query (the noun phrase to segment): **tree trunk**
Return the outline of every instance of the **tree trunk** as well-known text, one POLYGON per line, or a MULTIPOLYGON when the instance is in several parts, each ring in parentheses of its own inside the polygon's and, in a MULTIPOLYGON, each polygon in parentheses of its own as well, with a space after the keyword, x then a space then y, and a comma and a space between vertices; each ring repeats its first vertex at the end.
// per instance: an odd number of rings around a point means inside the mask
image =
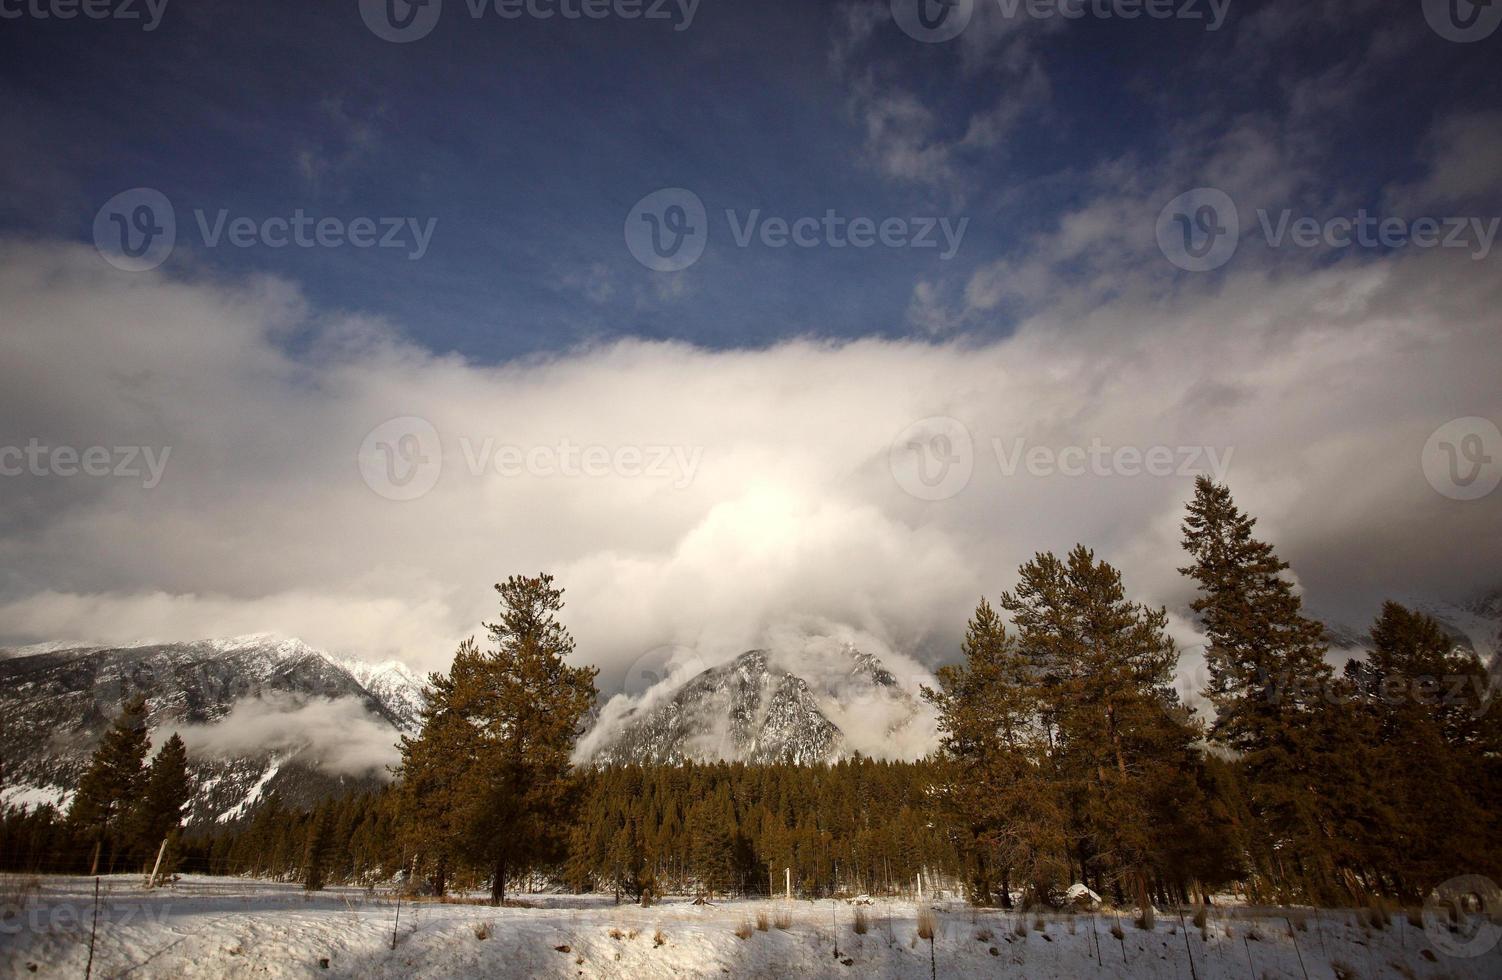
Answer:
POLYGON ((506 860, 502 858, 497 860, 492 886, 492 904, 496 906, 503 905, 505 897, 506 860))
POLYGON ((97 875, 102 848, 103 837, 102 832, 96 839, 91 862, 91 868, 89 874, 91 877, 97 875))

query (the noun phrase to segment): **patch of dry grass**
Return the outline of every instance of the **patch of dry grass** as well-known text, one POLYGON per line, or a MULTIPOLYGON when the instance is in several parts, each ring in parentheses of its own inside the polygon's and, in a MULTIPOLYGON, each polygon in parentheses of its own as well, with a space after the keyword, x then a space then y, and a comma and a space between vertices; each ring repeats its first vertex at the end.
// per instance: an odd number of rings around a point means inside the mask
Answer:
POLYGON ((866 935, 869 930, 869 918, 864 908, 857 907, 854 913, 853 924, 853 930, 858 935, 866 935))
POLYGON ((921 909, 917 917, 917 934, 919 938, 932 941, 937 931, 937 924, 936 919, 932 911, 928 909, 921 909))

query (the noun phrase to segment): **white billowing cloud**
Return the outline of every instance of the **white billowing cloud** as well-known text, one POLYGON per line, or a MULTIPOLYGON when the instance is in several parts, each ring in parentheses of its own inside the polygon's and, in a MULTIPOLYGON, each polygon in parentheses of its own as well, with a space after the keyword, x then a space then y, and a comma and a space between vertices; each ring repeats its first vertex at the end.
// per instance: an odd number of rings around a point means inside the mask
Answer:
POLYGON ((301 699, 276 692, 238 700, 226 715, 210 723, 179 726, 176 730, 195 757, 207 759, 232 758, 270 753, 290 755, 331 774, 358 776, 372 774, 384 777, 401 760, 394 732, 387 722, 372 715, 358 697, 301 699))
POLYGON ((1418 459, 1426 440, 1442 424, 1463 415, 1502 418, 1497 342, 1502 280, 1463 254, 1441 250, 1346 258, 1318 267, 1238 259, 1219 276, 1179 275, 1169 293, 1140 287, 1159 270, 1109 269, 1122 288, 1084 312, 1042 299, 1014 335, 1002 340, 787 342, 764 349, 716 351, 633 339, 510 364, 484 365, 418 348, 384 324, 311 310, 291 285, 118 273, 78 246, 13 242, 0 247, 0 446, 173 447, 159 487, 117 477, 4 476, 0 532, 0 644, 75 638, 112 642, 280 631, 336 653, 437 669, 495 610, 491 584, 513 573, 553 572, 568 591, 564 618, 609 692, 646 651, 678 644, 710 664, 756 646, 788 646, 787 630, 809 637, 859 636, 862 648, 927 664, 954 657, 964 621, 981 594, 996 596, 1035 551, 1087 543, 1123 570, 1134 597, 1182 610, 1178 518, 1213 449, 1237 497, 1295 567, 1316 607, 1363 621, 1390 592, 1456 596, 1493 580, 1494 501, 1456 502, 1430 488, 1418 459), (355 458, 368 432, 399 416, 420 416, 435 428, 442 471, 429 494, 393 501, 367 486, 355 458), (941 500, 916 497, 893 476, 892 444, 919 419, 957 418, 971 439, 969 482, 941 500), (1035 449, 1067 466, 1071 447, 1173 452, 1172 475, 1066 475, 1027 463, 1035 449), (518 446, 531 472, 496 465, 518 446), (575 453, 574 470, 552 465, 559 450, 575 453))

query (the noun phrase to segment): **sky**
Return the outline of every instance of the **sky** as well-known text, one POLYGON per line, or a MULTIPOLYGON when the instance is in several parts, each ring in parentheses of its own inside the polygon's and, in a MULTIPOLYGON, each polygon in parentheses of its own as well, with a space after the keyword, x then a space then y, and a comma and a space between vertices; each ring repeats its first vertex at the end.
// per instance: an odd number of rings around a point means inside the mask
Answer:
POLYGON ((1020 3, 581 0, 277 3, 104 0, 74 18, 66 0, 0 1, 0 641, 185 639, 274 630, 342 654, 438 669, 494 609, 494 581, 547 570, 567 589, 566 621, 609 691, 657 661, 713 663, 758 645, 826 650, 832 639, 918 666, 950 660, 975 601, 1013 587, 1020 562, 1082 541, 1123 570, 1132 596, 1170 609, 1177 638, 1194 646, 1177 526, 1197 474, 1223 480, 1277 546, 1318 613, 1359 628, 1391 594, 1462 600, 1502 584, 1495 547, 1502 524, 1502 267, 1496 243, 1502 211, 1502 9, 1416 0, 1020 3))

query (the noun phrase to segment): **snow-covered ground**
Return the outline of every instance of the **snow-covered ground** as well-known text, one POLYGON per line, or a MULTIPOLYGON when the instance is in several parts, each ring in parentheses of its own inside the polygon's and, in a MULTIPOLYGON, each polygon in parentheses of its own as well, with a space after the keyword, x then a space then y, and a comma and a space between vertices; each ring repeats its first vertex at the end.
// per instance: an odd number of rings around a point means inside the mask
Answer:
MULTIPOLYGON (((704 907, 674 898, 648 909, 612 903, 608 896, 522 895, 533 908, 492 908, 480 905, 403 903, 392 949, 398 907, 390 895, 338 887, 310 896, 293 885, 191 875, 170 888, 145 893, 137 876, 104 879, 91 970, 96 977, 449 977, 781 977, 806 975, 887 978, 930 977, 930 944, 919 937, 914 902, 877 900, 865 908, 870 931, 854 932, 855 907, 843 902, 732 901, 704 907), (768 929, 756 929, 758 913, 766 914, 768 929)), ((1035 918, 942 903, 936 912, 932 967, 938 976, 1024 976, 1032 980, 1065 980, 1093 976, 1219 980, 1326 980, 1333 977, 1449 977, 1461 980, 1502 977, 1502 948, 1464 959, 1446 956, 1423 930, 1396 915, 1386 930, 1362 926, 1354 912, 1220 910, 1211 917, 1206 940, 1192 924, 1162 915, 1153 931, 1140 929, 1109 914, 1047 915, 1039 932, 1035 918)), ((0 881, 0 976, 84 976, 94 911, 92 878, 45 878, 35 888, 10 875, 0 881)))

